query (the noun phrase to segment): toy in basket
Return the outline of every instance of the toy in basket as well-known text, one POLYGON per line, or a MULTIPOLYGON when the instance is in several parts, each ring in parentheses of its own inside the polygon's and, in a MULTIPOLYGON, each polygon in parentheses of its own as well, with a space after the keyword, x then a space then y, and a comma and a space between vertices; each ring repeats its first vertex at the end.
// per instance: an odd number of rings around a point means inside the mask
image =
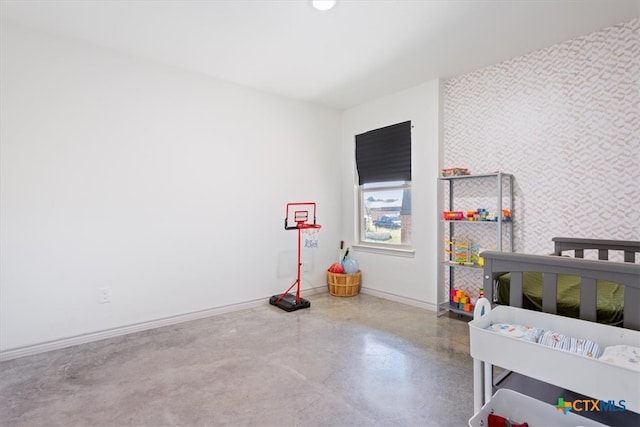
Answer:
POLYGON ((329 293, 334 296, 339 296, 343 297, 350 296, 354 296, 359 294, 361 279, 361 271, 356 260, 348 257, 349 248, 343 251, 342 247, 343 243, 341 241, 341 247, 340 256, 341 262, 332 264, 327 271, 327 281, 329 293))

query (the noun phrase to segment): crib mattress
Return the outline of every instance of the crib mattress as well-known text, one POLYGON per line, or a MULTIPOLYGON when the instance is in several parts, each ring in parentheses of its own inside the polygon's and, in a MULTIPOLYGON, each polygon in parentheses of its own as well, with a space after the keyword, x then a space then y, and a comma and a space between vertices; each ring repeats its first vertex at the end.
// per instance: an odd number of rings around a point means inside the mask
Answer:
MULTIPOLYGON (((624 287, 618 284, 606 281, 597 281, 597 301, 596 306, 597 322, 609 325, 622 326, 623 316, 624 287)), ((558 274, 557 314, 574 318, 579 318, 580 298, 580 276, 558 274)), ((531 310, 542 311, 542 302, 543 280, 542 273, 523 272, 523 308, 531 310)), ((509 305, 510 292, 510 273, 499 276, 496 295, 498 304, 509 305)))
POLYGON ((506 306, 498 306, 483 316, 474 319, 469 323, 470 331, 470 351, 473 358, 520 373, 526 376, 603 401, 624 401, 627 409, 640 414, 640 372, 628 368, 569 352, 497 333, 486 328, 495 323, 505 323, 535 326, 570 336, 593 340, 602 347, 624 344, 640 348, 640 332, 622 328, 524 309, 506 306))

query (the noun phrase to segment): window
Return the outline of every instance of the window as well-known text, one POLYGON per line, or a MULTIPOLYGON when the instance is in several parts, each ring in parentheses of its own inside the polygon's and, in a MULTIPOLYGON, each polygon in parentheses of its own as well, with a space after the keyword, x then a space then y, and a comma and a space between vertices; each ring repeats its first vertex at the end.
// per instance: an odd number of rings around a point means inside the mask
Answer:
POLYGON ((381 244, 399 246, 411 246, 411 194, 410 183, 402 182, 389 182, 362 185, 359 190, 360 196, 360 242, 368 244, 381 244))
POLYGON ((356 164, 358 173, 359 189, 359 240, 361 244, 406 248, 411 246, 411 123, 410 121, 370 131, 356 136, 356 164))

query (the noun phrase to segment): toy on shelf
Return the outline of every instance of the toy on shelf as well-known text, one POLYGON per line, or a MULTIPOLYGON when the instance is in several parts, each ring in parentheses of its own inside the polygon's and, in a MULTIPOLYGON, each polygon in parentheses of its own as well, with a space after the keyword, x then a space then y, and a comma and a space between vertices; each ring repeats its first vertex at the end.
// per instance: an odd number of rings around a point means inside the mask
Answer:
POLYGON ((464 218, 464 213, 461 211, 444 211, 443 214, 443 219, 448 220, 463 220, 464 218))
POLYGON ((484 297, 483 288, 479 288, 478 294, 477 298, 471 297, 468 293, 463 290, 459 289, 451 288, 450 293, 450 303, 451 307, 467 312, 472 312, 478 300, 484 297))
POLYGON ((470 175, 469 169, 465 168, 454 167, 452 168, 448 168, 442 169, 442 177, 459 176, 463 176, 470 175))
POLYGON ((462 220, 473 221, 482 221, 497 222, 500 218, 507 223, 512 221, 510 209, 501 209, 501 215, 493 211, 488 211, 483 208, 479 208, 474 211, 466 211, 466 213, 462 211, 443 211, 443 219, 450 221, 458 221, 462 220))
POLYGON ((452 288, 450 292, 450 305, 453 307, 466 312, 470 312, 473 311, 474 305, 469 295, 463 290, 457 289, 452 288))
POLYGON ((445 251, 449 256, 449 261, 462 265, 477 265, 479 261, 479 250, 478 246, 474 245, 470 242, 457 240, 445 240, 446 247, 445 251))

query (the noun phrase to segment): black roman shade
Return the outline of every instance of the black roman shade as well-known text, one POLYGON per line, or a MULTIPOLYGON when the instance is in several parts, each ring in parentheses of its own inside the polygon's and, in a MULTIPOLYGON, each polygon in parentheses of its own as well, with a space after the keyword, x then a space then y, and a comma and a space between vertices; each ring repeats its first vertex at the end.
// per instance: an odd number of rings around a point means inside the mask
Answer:
POLYGON ((368 183, 399 181, 411 181, 411 121, 405 122, 370 131, 356 136, 356 164, 360 185, 368 183))

